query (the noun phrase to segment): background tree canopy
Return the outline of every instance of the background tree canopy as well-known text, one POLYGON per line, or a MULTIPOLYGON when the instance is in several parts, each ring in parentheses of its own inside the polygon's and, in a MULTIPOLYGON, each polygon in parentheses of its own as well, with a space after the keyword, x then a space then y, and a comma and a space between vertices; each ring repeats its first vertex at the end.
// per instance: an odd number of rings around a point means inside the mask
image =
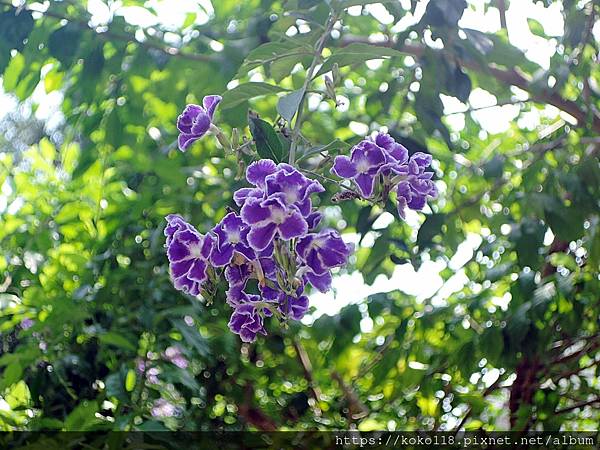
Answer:
POLYGON ((0 429, 136 430, 179 429, 388 429, 587 430, 597 428, 599 418, 600 207, 600 68, 598 61, 600 5, 596 1, 438 0, 425 1, 313 0, 204 0, 173 13, 174 1, 109 0, 32 2, 0 1, 0 70, 6 110, 0 122, 0 429), (275 327, 253 345, 243 344, 227 329, 229 307, 217 299, 211 306, 173 290, 164 253, 164 216, 178 211, 204 233, 226 214, 233 191, 245 183, 237 177, 236 158, 206 138, 183 154, 176 149, 176 117, 187 103, 198 103, 206 94, 224 94, 217 116, 225 131, 246 130, 249 107, 272 124, 290 113, 277 99, 303 84, 316 40, 322 33, 331 7, 344 12, 328 37, 314 89, 309 92, 303 133, 316 149, 300 163, 309 169, 346 150, 367 134, 384 127, 410 150, 432 153, 440 196, 424 212, 400 221, 395 210, 353 200, 334 204, 335 184, 319 197, 327 212, 326 221, 359 245, 346 271, 360 273, 366 284, 375 286, 389 276, 388 289, 354 302, 332 294, 313 303, 340 304, 338 314, 314 316, 285 330, 275 327), (443 282, 435 293, 413 297, 414 272, 434 264, 443 282), (535 44, 525 55, 514 42, 519 7, 530 10, 525 37, 535 44), (338 65, 341 79, 335 88, 340 107, 328 98, 323 75, 338 65), (558 21, 558 32, 543 21, 550 15, 558 21))

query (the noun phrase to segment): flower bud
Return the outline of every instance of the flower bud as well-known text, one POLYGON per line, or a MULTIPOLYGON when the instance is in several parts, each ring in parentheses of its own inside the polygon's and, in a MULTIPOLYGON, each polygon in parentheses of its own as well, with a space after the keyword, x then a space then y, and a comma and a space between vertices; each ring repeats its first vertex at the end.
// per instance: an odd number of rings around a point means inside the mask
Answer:
POLYGON ((239 148, 239 140, 240 136, 239 135, 239 131, 237 128, 233 128, 232 130, 231 139, 231 144, 233 149, 236 150, 239 148))
POLYGON ((325 81, 327 96, 331 99, 335 101, 336 101, 336 95, 334 82, 327 76, 325 76, 325 81))

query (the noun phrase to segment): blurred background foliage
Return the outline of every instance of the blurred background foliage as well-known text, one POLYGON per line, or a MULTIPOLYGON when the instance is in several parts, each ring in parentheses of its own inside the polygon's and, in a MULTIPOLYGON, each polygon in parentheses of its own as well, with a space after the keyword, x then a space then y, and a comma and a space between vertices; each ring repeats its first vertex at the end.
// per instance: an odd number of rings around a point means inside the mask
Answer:
MULTIPOLYGON (((506 12, 516 0, 433 0, 429 1, 301 0, 198 1, 173 24, 164 18, 173 1, 108 0, 27 2, 0 0, 0 69, 5 113, 0 123, 0 429, 139 430, 182 429, 460 429, 596 429, 599 420, 600 168, 598 159, 600 90, 598 2, 569 0, 537 2, 536 9, 558 9, 564 24, 562 33, 550 35, 538 20, 528 19, 530 33, 554 47, 545 68, 508 41, 506 12), (384 127, 411 150, 433 154, 440 197, 424 213, 400 222, 395 212, 355 201, 332 204, 335 185, 320 197, 328 212, 327 221, 360 244, 348 272, 359 271, 367 284, 391 275, 396 288, 350 303, 339 297, 326 299, 344 305, 336 315, 322 315, 282 331, 276 326, 254 345, 243 344, 226 328, 230 308, 219 300, 210 306, 176 292, 169 283, 162 231, 166 214, 179 212, 204 232, 225 214, 233 191, 245 184, 236 178, 236 159, 205 138, 184 155, 176 149, 176 117, 186 103, 198 103, 205 94, 226 94, 218 113, 223 129, 246 128, 248 107, 275 124, 277 92, 301 87, 312 49, 332 6, 345 11, 326 44, 323 74, 339 63, 342 82, 336 87, 340 108, 325 98, 323 76, 311 96, 303 135, 335 155, 364 134, 384 127), (393 275, 396 267, 410 265, 416 270, 432 260, 440 264, 441 288, 432 295, 416 298, 404 292, 415 280, 393 275), (505 130, 485 131, 477 114, 488 107, 500 119, 508 107, 513 113, 505 130), (495 31, 465 27, 460 18, 476 9, 500 23, 495 31), (40 121, 38 111, 49 98, 59 106, 40 121), (474 94, 485 92, 489 105, 473 106, 474 94), (181 350, 180 360, 170 358, 168 348, 181 350)), ((322 160, 307 157, 300 162, 310 170, 322 160)))

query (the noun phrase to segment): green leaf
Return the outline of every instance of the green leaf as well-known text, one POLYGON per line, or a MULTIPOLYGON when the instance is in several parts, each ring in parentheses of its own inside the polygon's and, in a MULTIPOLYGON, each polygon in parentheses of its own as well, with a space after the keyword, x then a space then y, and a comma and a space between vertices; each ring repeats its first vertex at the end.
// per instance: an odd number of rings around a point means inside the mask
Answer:
POLYGON ((209 355, 209 348, 205 338, 200 334, 197 328, 187 325, 184 321, 179 319, 175 320, 169 320, 181 333, 185 341, 190 345, 195 348, 200 356, 205 357, 209 355))
POLYGON ((540 221, 533 219, 525 219, 519 226, 514 229, 511 237, 515 244, 519 264, 523 267, 528 266, 535 270, 538 268, 540 261, 539 249, 542 245, 546 228, 540 221))
POLYGON ((261 96, 287 91, 286 89, 273 85, 261 82, 250 82, 241 84, 232 89, 225 92, 222 96, 222 101, 220 105, 222 109, 232 108, 250 99, 261 96))
POLYGON ((251 70, 262 65, 273 63, 283 58, 292 58, 296 60, 304 55, 309 55, 310 49, 303 46, 299 46, 297 41, 287 40, 286 41, 265 43, 251 51, 247 56, 235 77, 240 78, 246 74, 251 70))
POLYGON ((391 48, 363 43, 354 43, 334 52, 324 63, 318 72, 316 76, 321 75, 331 70, 336 62, 340 68, 342 67, 358 63, 363 63, 368 60, 402 56, 404 56, 402 52, 391 48))
POLYGON ((81 403, 69 414, 64 423, 64 429, 70 431, 84 431, 89 429, 94 425, 100 421, 94 416, 98 410, 98 404, 95 402, 86 400, 81 403))
POLYGON ((20 79, 21 74, 26 65, 24 56, 18 52, 10 61, 4 73, 3 80, 3 87, 5 91, 10 92, 14 91, 16 88, 20 79))
POLYGON ((424 247, 428 247, 432 246, 433 238, 438 235, 442 233, 442 226, 445 221, 445 214, 431 214, 426 217, 425 221, 419 229, 417 236, 417 243, 420 248, 424 247))
POLYGON ((17 382, 21 377, 23 373, 23 368, 18 360, 11 363, 4 369, 0 383, 0 390, 10 386, 17 382))
POLYGON ((73 62, 77 54, 82 37, 82 32, 79 26, 75 23, 69 22, 64 26, 53 32, 48 39, 48 49, 51 55, 60 61, 63 66, 69 67, 73 62))
POLYGON ((279 98, 277 105, 277 111, 287 122, 291 122, 296 113, 304 95, 304 89, 300 89, 291 92, 279 98))
MULTIPOLYGON (((0 14, 0 43, 4 44, 7 50, 15 49, 20 52, 24 49, 24 41, 29 35, 33 29, 34 25, 34 20, 30 11, 21 9, 17 15, 17 9, 11 7, 9 10, 0 14)), ((4 68, 0 64, 0 73, 4 68)))
POLYGON ((351 146, 345 142, 339 139, 335 139, 335 140, 325 145, 317 146, 306 149, 298 160, 299 161, 308 157, 315 154, 329 152, 332 150, 338 149, 343 150, 347 150, 351 148, 351 146))
POLYGON ((249 113, 248 120, 250 131, 254 139, 258 154, 263 158, 270 159, 276 162, 283 162, 285 155, 285 151, 282 142, 272 126, 272 125, 253 114, 249 113))
POLYGON ((136 347, 129 339, 122 335, 115 332, 106 332, 98 336, 98 340, 102 343, 107 345, 111 345, 131 351, 136 351, 136 347))
POLYGON ((527 21, 529 28, 532 33, 533 34, 540 37, 547 38, 546 34, 545 34, 543 25, 538 21, 534 19, 528 17, 527 21))
POLYGON ((492 159, 488 161, 483 165, 484 177, 492 179, 493 178, 498 178, 502 176, 503 172, 503 168, 505 160, 505 157, 497 153, 492 159))
POLYGON ((191 13, 187 13, 183 24, 182 26, 184 29, 187 28, 195 23, 197 16, 197 14, 193 12, 189 12, 191 13))

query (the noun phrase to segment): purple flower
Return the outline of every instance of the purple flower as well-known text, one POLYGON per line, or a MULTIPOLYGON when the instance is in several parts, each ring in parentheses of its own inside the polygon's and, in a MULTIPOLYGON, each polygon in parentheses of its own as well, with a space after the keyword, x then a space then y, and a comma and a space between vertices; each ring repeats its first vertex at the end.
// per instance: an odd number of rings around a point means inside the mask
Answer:
POLYGON ((423 209, 428 198, 435 198, 437 194, 436 186, 432 180, 433 172, 427 172, 426 168, 430 166, 432 161, 432 156, 421 152, 414 153, 409 159, 408 150, 386 133, 378 133, 373 140, 363 140, 352 149, 350 157, 344 156, 336 156, 331 172, 342 178, 351 179, 356 183, 361 195, 365 198, 372 196, 377 178, 383 182, 382 197, 385 201, 391 189, 396 188, 399 215, 404 219, 406 207, 417 211, 423 209))
POLYGON ((277 166, 278 171, 270 175, 265 178, 266 188, 266 193, 269 198, 277 197, 287 206, 295 205, 305 218, 311 214, 312 206, 310 198, 310 194, 325 192, 324 188, 318 181, 309 179, 291 166, 288 164, 282 163, 277 166))
POLYGON ((180 348, 171 346, 165 350, 164 355, 165 359, 180 368, 183 369, 187 368, 189 364, 188 361, 183 354, 180 348))
POLYGON ((222 100, 221 96, 215 95, 204 96, 202 106, 193 104, 188 104, 177 120, 177 127, 180 133, 178 139, 179 149, 184 153, 191 144, 205 135, 210 128, 215 110, 218 104, 222 100))
POLYGON ((336 156, 332 170, 332 173, 342 178, 351 179, 355 182, 363 197, 367 198, 372 196, 376 179, 382 166, 387 162, 386 155, 380 147, 371 141, 363 140, 352 149, 350 158, 344 155, 336 156))
POLYGON ((388 134, 379 132, 375 137, 374 142, 381 148, 382 148, 388 157, 388 162, 391 162, 399 164, 405 164, 408 160, 408 150, 402 145, 398 143, 388 134))
POLYGON ((311 233, 300 239, 297 244, 296 250, 299 257, 308 267, 314 274, 321 275, 333 268, 342 266, 346 264, 350 254, 353 250, 353 246, 344 242, 337 231, 330 229, 325 229, 318 233, 311 233))
POLYGON ((241 210, 241 217, 250 227, 250 231, 248 234, 248 241, 251 247, 256 250, 264 250, 271 244, 276 235, 284 240, 288 240, 305 235, 308 231, 308 224, 296 206, 286 206, 279 197, 274 197, 261 201, 257 199, 248 199, 241 210))
POLYGON ((255 259, 255 252, 248 246, 247 237, 250 229, 242 220, 239 216, 234 213, 228 213, 222 220, 213 230, 217 237, 216 244, 211 255, 211 263, 218 268, 230 264, 235 252, 239 253, 249 260, 255 259))
POLYGON ((151 416, 158 418, 173 417, 179 413, 179 408, 173 404, 162 398, 158 398, 154 403, 151 410, 151 416))
POLYGON ((328 291, 331 287, 332 281, 331 271, 328 271, 322 274, 316 274, 310 270, 306 270, 303 275, 303 279, 305 283, 309 283, 315 288, 324 293, 328 291))
POLYGON ((247 302, 235 306, 228 325, 231 331, 239 335, 243 342, 251 342, 255 341, 257 334, 267 335, 264 326, 263 316, 269 316, 273 314, 267 309, 259 308, 256 303, 260 301, 260 297, 255 295, 247 295, 247 302))
POLYGON ((166 217, 168 224, 165 229, 167 253, 171 279, 175 288, 188 294, 195 296, 199 295, 201 286, 207 279, 208 262, 214 243, 214 238, 210 235, 203 236, 191 225, 186 222, 178 215, 170 215, 166 217))
POLYGON ((398 212, 401 217, 405 218, 407 208, 414 210, 422 210, 426 204, 428 198, 433 198, 437 197, 437 188, 432 180, 433 172, 428 172, 424 170, 431 164, 431 156, 424 153, 418 152, 412 155, 408 164, 400 168, 392 168, 393 171, 398 174, 401 179, 398 183, 396 191, 397 192, 398 212))
POLYGON ((35 321, 30 318, 26 318, 21 321, 20 325, 23 330, 26 330, 30 328, 34 325, 35 321))

